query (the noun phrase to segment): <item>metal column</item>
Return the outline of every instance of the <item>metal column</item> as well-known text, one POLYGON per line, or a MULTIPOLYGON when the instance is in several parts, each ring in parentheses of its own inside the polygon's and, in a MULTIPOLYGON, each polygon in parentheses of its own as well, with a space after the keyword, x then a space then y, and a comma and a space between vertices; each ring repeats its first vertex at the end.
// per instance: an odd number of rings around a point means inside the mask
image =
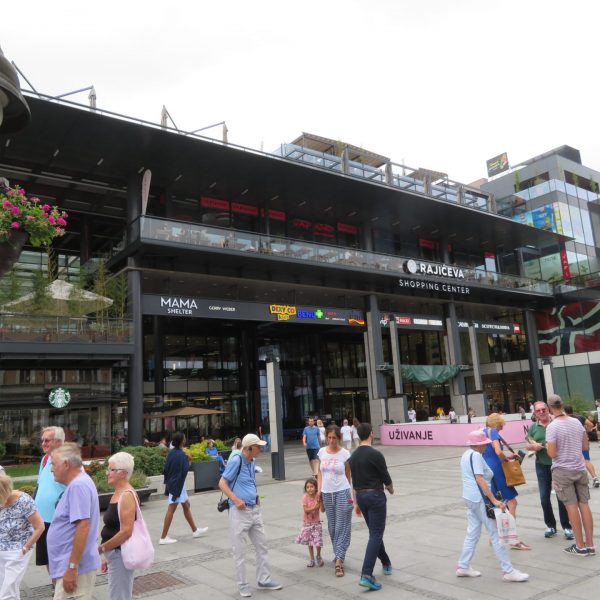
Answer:
POLYGON ((284 444, 283 443, 283 414, 282 401, 281 376, 278 359, 272 357, 267 359, 266 368, 267 389, 269 408, 269 416, 271 440, 271 450, 272 478, 279 480, 285 480, 284 444))
MULTIPOLYGON (((534 312, 531 309, 527 309, 523 311, 525 326, 527 354, 532 380, 534 400, 543 400, 543 391, 539 368, 539 345, 537 333, 537 329, 534 312)), ((544 376, 546 376, 546 372, 544 369, 544 376)))
MULTIPOLYGON (((129 291, 128 306, 132 319, 133 340, 135 351, 129 360, 128 379, 128 441, 130 445, 143 445, 143 358, 142 305, 141 273, 135 268, 138 266, 136 257, 130 257, 128 261, 128 285, 129 291)), ((141 179, 137 174, 129 177, 127 193, 127 216, 128 226, 139 217, 141 210, 141 179)))

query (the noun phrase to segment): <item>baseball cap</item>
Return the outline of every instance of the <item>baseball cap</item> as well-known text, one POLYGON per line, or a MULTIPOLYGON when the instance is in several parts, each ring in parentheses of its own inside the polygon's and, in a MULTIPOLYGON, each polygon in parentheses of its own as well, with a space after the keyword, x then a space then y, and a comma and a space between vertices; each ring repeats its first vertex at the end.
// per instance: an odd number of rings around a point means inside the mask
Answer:
POLYGON ((264 446, 267 442, 260 439, 257 435, 253 434, 246 434, 242 440, 242 448, 246 448, 255 445, 264 446))
POLYGON ((561 397, 557 395, 550 395, 548 398, 547 402, 548 406, 555 407, 561 407, 563 404, 561 397))
POLYGON ((472 446, 485 445, 493 442, 487 437, 486 433, 482 430, 476 430, 469 433, 468 438, 466 445, 472 446))

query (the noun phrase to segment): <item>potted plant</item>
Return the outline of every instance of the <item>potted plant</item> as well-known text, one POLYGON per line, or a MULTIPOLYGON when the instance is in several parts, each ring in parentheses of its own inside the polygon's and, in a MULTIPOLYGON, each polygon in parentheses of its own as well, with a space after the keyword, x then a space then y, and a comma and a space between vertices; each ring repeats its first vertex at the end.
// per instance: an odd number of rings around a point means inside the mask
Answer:
POLYGON ((57 208, 41 202, 39 198, 35 197, 28 198, 25 194, 25 190, 17 186, 13 188, 0 188, 0 277, 9 271, 20 255, 27 239, 32 246, 37 247, 50 244, 54 238, 64 235, 67 224, 67 214, 57 208))
MULTIPOLYGON (((190 445, 187 451, 192 460, 190 468, 194 474, 194 487, 195 491, 207 489, 217 489, 220 476, 220 468, 219 461, 213 456, 206 453, 206 449, 208 444, 208 439, 202 442, 190 445)), ((222 440, 214 440, 215 445, 219 451, 226 451, 227 449, 222 440)))

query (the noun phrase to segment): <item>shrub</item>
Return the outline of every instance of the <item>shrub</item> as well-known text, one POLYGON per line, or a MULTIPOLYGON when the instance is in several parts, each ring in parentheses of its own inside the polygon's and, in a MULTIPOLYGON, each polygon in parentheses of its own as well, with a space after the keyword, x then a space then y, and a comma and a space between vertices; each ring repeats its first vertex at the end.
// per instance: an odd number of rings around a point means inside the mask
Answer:
POLYGON ((120 450, 128 453, 134 457, 135 465, 135 469, 143 471, 148 476, 159 475, 163 475, 164 466, 168 449, 160 447, 126 446, 120 450))
MULTIPOLYGON (((114 491, 113 489, 108 483, 106 470, 102 470, 95 473, 95 474, 92 478, 99 493, 114 491)), ((141 470, 135 470, 129 480, 132 487, 137 489, 145 487, 147 483, 147 475, 141 470)))
POLYGON ((19 486, 14 486, 19 490, 28 494, 31 496, 34 494, 36 487, 35 485, 27 483, 19 486))
MULTIPOLYGON (((190 445, 186 452, 192 457, 192 461, 196 462, 203 461, 214 460, 214 458, 206 453, 206 449, 208 445, 208 440, 203 440, 205 441, 190 445)), ((231 447, 227 447, 223 441, 219 439, 215 439, 214 442, 215 446, 219 452, 228 451, 231 447)))

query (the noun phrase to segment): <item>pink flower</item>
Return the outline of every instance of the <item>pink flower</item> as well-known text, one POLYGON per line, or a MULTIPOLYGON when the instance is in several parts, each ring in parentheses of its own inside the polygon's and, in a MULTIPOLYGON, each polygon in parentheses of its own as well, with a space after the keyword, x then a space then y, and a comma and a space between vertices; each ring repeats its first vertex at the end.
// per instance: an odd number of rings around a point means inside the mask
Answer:
POLYGON ((48 219, 48 222, 54 225, 56 223, 56 219, 54 217, 50 216, 48 219))
POLYGON ((10 201, 6 200, 5 200, 3 204, 3 207, 6 209, 11 209, 13 205, 12 204, 10 201))
POLYGON ((10 227, 13 229, 18 229, 20 228, 20 224, 17 222, 12 222, 10 227))
POLYGON ((16 215, 20 214, 20 209, 17 207, 15 206, 10 209, 12 214, 16 215))
POLYGON ((50 210, 52 207, 50 205, 46 204, 45 203, 42 207, 43 210, 46 211, 50 210))
POLYGON ((34 217, 30 215, 29 215, 26 217, 27 221, 33 221, 34 219, 34 217))
POLYGON ((34 203, 39 203, 40 199, 36 197, 32 197, 31 200, 34 203))
POLYGON ((58 224, 62 226, 66 226, 67 225, 67 221, 63 218, 61 217, 57 219, 58 224))

